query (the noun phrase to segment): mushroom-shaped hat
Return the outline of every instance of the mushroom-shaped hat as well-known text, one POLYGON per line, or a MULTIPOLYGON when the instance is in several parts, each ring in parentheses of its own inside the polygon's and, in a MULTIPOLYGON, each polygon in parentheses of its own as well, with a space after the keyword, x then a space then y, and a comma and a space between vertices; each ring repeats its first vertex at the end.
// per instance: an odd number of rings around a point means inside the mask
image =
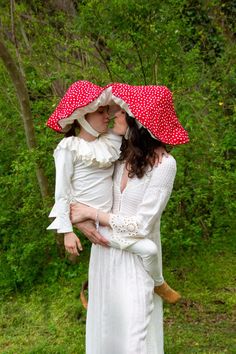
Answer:
POLYGON ((92 83, 88 81, 77 81, 71 85, 63 97, 55 110, 48 120, 47 122, 47 126, 58 132, 65 132, 69 130, 72 123, 77 119, 83 116, 88 113, 93 112, 100 106, 107 104, 108 98, 110 92, 106 92, 106 95, 102 94, 105 89, 92 83))
POLYGON ((174 145, 183 144, 189 142, 188 134, 181 125, 176 115, 174 108, 171 91, 166 86, 133 86, 126 84, 116 83, 112 85, 112 99, 124 109, 132 116, 137 119, 139 123, 149 131, 153 137, 167 144, 174 145))

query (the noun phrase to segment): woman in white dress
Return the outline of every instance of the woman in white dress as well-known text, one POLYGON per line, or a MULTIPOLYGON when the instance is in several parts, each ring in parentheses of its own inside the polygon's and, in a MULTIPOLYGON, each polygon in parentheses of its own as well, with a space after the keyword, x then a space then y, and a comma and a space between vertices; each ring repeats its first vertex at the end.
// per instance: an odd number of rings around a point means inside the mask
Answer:
MULTIPOLYGON (((154 242, 158 249, 158 259, 160 270, 161 265, 160 218, 170 196, 176 172, 176 164, 173 157, 163 158, 162 164, 155 166, 155 148, 162 143, 179 144, 188 142, 187 134, 176 120, 170 92, 165 88, 150 87, 146 90, 141 87, 126 87, 129 85, 115 84, 113 94, 126 103, 128 109, 139 122, 139 124, 132 118, 125 119, 118 111, 115 118, 115 126, 127 134, 127 128, 129 128, 127 143, 123 141, 121 160, 117 165, 114 176, 114 201, 112 213, 108 213, 82 205, 73 206, 72 221, 76 222, 91 219, 103 225, 98 231, 111 242, 122 242, 134 245, 142 239, 148 238, 154 242), (151 101, 153 113, 149 110, 145 115, 145 104, 151 101)), ((153 293, 154 281, 144 269, 143 264, 138 256, 123 250, 103 247, 99 245, 92 245, 89 273, 89 303, 87 317, 86 340, 86 354, 158 354, 163 353, 162 299, 153 293)))

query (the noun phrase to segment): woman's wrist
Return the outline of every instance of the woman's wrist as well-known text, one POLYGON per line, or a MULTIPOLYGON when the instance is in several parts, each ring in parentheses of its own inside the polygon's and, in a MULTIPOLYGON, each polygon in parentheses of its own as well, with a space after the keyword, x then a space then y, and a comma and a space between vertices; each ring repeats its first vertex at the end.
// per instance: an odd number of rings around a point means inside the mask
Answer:
POLYGON ((71 232, 65 232, 64 235, 65 236, 73 235, 74 234, 73 231, 69 231, 71 232))
POLYGON ((86 218, 94 221, 96 221, 97 211, 98 209, 90 207, 89 207, 90 209, 88 211, 86 216, 88 217, 86 218))
POLYGON ((109 226, 109 218, 110 214, 102 211, 100 210, 99 210, 97 215, 96 213, 96 218, 97 218, 99 223, 104 226, 109 226))

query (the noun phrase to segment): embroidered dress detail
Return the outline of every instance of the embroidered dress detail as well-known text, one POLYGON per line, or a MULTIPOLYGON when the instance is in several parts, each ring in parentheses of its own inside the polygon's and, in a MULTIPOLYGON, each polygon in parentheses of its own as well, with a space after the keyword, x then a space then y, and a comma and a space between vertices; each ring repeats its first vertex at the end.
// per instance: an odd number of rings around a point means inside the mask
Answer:
POLYGON ((118 215, 110 214, 110 218, 109 222, 113 230, 112 234, 111 239, 117 242, 121 242, 121 248, 123 248, 122 245, 124 245, 124 248, 128 246, 129 246, 130 242, 126 239, 129 238, 133 238, 137 237, 138 233, 138 225, 136 221, 135 217, 130 217, 118 215))

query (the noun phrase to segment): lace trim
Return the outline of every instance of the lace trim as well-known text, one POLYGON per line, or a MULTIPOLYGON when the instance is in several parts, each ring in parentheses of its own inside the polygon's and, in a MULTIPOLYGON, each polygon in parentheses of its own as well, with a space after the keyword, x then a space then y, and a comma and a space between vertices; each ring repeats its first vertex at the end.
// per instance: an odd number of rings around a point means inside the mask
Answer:
POLYGON ((126 245, 130 245, 130 238, 136 238, 138 233, 138 225, 134 217, 129 217, 112 214, 110 216, 110 224, 113 230, 113 235, 112 233, 111 239, 115 241, 119 241, 122 244, 126 245))

